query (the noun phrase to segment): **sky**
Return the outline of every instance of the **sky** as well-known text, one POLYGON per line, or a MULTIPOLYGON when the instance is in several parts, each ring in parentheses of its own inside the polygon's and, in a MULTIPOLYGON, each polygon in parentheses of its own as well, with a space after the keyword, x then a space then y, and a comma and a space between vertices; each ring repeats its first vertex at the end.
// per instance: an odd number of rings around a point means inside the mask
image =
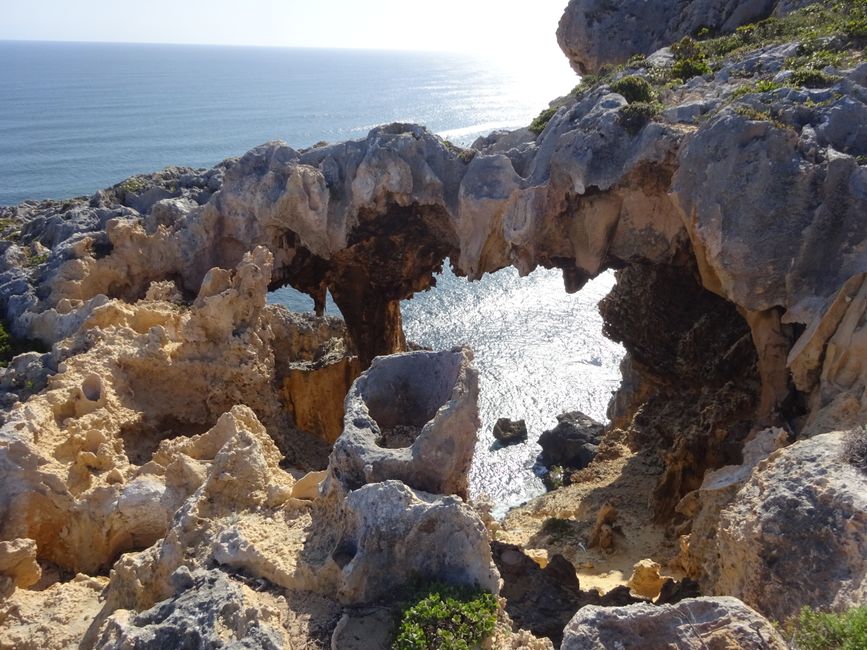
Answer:
POLYGON ((555 30, 567 0, 439 0, 424 2, 405 0, 151 0, 145 2, 126 0, 0 0, 0 39, 211 44, 277 46, 470 51, 502 58, 565 59, 556 46, 555 30))

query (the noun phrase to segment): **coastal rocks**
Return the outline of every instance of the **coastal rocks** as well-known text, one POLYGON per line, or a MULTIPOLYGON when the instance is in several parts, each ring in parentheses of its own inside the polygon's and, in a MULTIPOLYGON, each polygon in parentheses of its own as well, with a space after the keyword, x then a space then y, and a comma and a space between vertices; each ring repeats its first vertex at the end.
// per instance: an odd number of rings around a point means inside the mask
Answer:
POLYGON ((532 631, 534 635, 550 638, 555 645, 560 643, 563 629, 578 608, 590 601, 582 592, 574 568, 566 559, 559 555, 554 556, 543 570, 517 546, 493 541, 494 559, 503 580, 502 596, 506 599, 506 611, 519 627, 532 631))
POLYGON ((625 650, 661 650, 669 648, 704 650, 708 648, 739 648, 745 650, 786 650, 788 646, 770 622, 736 599, 719 597, 688 599, 674 605, 657 606, 642 604, 611 608, 588 606, 580 609, 564 630, 562 650, 585 650, 621 647, 625 650))
POLYGON ((93 572, 106 569, 123 552, 145 548, 163 536, 176 509, 202 483, 202 462, 211 461, 216 450, 197 450, 195 444, 173 457, 161 443, 206 432, 237 403, 248 404, 266 424, 284 452, 299 469, 321 469, 327 461, 314 438, 290 428, 286 407, 282 402, 272 342, 291 359, 301 357, 302 347, 315 348, 340 331, 326 327, 306 334, 296 324, 304 318, 281 319, 281 312, 265 306, 265 292, 269 277, 270 255, 262 248, 244 258, 235 273, 215 271, 192 306, 188 310, 173 303, 146 299, 131 305, 113 300, 94 310, 81 332, 54 349, 61 361, 46 390, 12 409, 0 434, 0 509, 4 539, 29 538, 36 541, 40 560, 50 561, 67 570, 93 572))
POLYGON ((731 32, 741 25, 762 19, 774 12, 783 14, 808 4, 813 0, 750 0, 746 2, 735 0, 667 0, 652 3, 630 0, 614 5, 601 0, 571 0, 560 20, 557 31, 557 42, 578 74, 594 73, 604 64, 622 64, 635 54, 648 55, 686 36, 694 36, 702 27, 713 33, 731 32))
POLYGON ((281 650, 292 647, 282 626, 278 610, 263 603, 251 589, 230 579, 218 570, 179 570, 173 579, 184 587, 171 598, 139 613, 119 609, 108 619, 97 640, 96 647, 107 649, 188 647, 221 647, 226 644, 240 648, 261 648, 267 650, 281 650))
POLYGON ((681 567, 687 574, 707 587, 719 579, 720 559, 716 538, 719 525, 719 517, 721 510, 730 504, 746 481, 750 478, 755 467, 773 452, 788 444, 788 433, 780 428, 770 428, 757 433, 753 438, 745 443, 743 450, 743 462, 739 465, 731 465, 707 472, 699 489, 686 495, 677 506, 677 512, 689 520, 689 534, 681 538, 682 550, 677 560, 681 567))
POLYGON ((469 469, 477 437, 478 422, 478 372, 472 365, 472 352, 467 348, 441 352, 412 352, 375 359, 370 368, 356 380, 347 396, 344 429, 332 452, 329 469, 334 480, 350 491, 367 484, 390 479, 400 480, 413 488, 437 494, 455 494, 466 497, 469 469))
POLYGON ((619 424, 628 432, 632 448, 656 450, 665 470, 654 490, 654 508, 660 520, 669 520, 682 496, 699 487, 706 470, 738 462, 741 443, 748 433, 758 404, 761 383, 756 370, 757 357, 749 326, 733 305, 702 287, 693 266, 637 264, 618 272, 618 283, 600 304, 605 334, 623 343, 629 353, 627 381, 611 403, 619 424))
POLYGON ((732 503, 721 511, 717 536, 720 567, 719 578, 710 586, 715 592, 737 596, 769 617, 781 620, 796 613, 804 604, 821 609, 842 609, 863 603, 867 596, 867 477, 862 470, 847 463, 844 454, 846 434, 842 432, 832 432, 797 442, 776 452, 757 466, 732 503))
POLYGON ((824 431, 833 426, 844 428, 860 426, 867 418, 867 366, 861 361, 867 354, 867 329, 864 325, 864 315, 867 310, 867 274, 861 272, 848 280, 792 348, 787 359, 795 385, 810 398, 810 413, 803 430, 808 434, 824 431))
POLYGON ((538 442, 542 449, 539 459, 542 464, 549 468, 556 466, 572 469, 580 469, 587 466, 596 455, 605 426, 579 411, 557 415, 558 425, 552 429, 544 432, 539 437, 538 442))
POLYGON ((500 418, 496 422, 492 432, 494 438, 504 445, 514 444, 527 441, 527 434, 526 421, 520 420, 514 421, 507 418, 500 418))

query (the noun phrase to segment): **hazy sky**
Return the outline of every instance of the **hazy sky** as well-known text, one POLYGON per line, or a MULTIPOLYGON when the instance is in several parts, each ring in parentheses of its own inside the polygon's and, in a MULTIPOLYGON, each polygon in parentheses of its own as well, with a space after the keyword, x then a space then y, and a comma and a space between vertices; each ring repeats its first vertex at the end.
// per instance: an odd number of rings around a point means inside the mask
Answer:
POLYGON ((547 58, 560 56, 553 33, 567 0, 440 0, 428 2, 401 0, 149 0, 140 3, 129 0, 1 0, 0 39, 194 43, 283 46, 483 51, 501 57, 547 58))

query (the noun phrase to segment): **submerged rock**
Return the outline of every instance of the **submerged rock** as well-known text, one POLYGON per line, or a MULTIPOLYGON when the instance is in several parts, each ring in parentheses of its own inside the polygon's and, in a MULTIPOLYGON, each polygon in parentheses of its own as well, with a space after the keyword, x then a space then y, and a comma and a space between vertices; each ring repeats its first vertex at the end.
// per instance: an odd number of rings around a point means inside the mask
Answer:
POLYGON ((514 421, 507 418, 500 418, 496 422, 492 432, 495 439, 505 445, 514 444, 526 441, 528 436, 526 424, 524 420, 520 420, 514 421))

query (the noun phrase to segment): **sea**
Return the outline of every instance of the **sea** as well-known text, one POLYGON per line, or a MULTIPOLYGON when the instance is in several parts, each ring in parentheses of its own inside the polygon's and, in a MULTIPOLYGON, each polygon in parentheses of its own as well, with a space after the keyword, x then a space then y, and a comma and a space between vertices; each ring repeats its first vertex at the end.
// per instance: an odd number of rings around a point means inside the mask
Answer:
MULTIPOLYGON (((525 126, 554 98, 568 92, 578 81, 565 62, 506 59, 455 53, 169 45, 0 41, 0 206, 31 199, 88 195, 137 173, 152 172, 170 165, 208 167, 269 140, 282 140, 299 149, 320 142, 364 138, 373 126, 394 121, 418 123, 461 146, 492 130, 525 126)), ((471 284, 445 268, 434 288, 402 303, 407 338, 435 350, 470 344, 480 373, 480 415, 482 426, 471 475, 470 496, 488 495, 498 515, 544 491, 535 460, 539 452, 538 435, 556 424, 556 414, 577 409, 604 421, 607 401, 619 382, 620 346, 603 338, 596 303, 612 288, 613 276, 604 274, 574 295, 566 294, 558 271, 538 270, 523 278, 513 269, 505 269, 471 284), (530 434, 526 443, 499 449, 491 433, 499 416, 525 420, 530 434)), ((286 287, 271 294, 270 300, 298 310, 312 310, 311 299, 286 287)))

